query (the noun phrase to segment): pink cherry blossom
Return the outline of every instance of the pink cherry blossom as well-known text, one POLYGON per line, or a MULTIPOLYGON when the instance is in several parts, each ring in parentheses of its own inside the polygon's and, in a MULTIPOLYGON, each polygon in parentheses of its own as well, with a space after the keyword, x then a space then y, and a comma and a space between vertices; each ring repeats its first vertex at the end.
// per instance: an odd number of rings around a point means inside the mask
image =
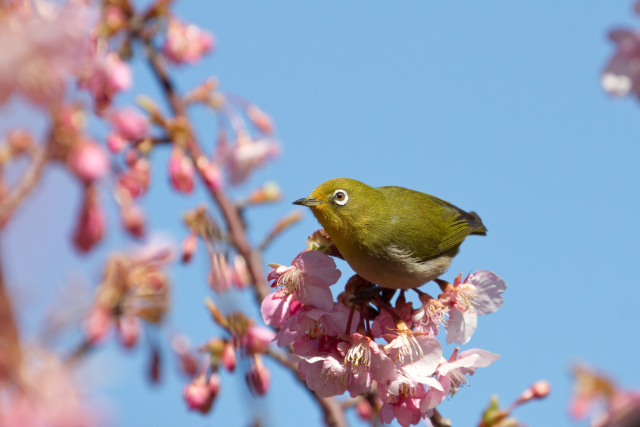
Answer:
POLYGON ((317 251, 304 251, 297 256, 289 267, 276 264, 269 264, 273 268, 268 275, 268 279, 273 281, 272 286, 282 286, 286 295, 292 295, 294 299, 305 305, 308 305, 326 310, 331 310, 333 306, 333 298, 329 287, 338 281, 341 273, 336 267, 335 262, 329 256, 317 251))
POLYGON ((73 171, 76 176, 86 183, 91 183, 105 176, 109 170, 110 166, 110 162, 106 152, 97 142, 85 137, 80 139, 75 143, 68 156, 67 161, 69 168, 73 171))
POLYGON ((292 355, 291 358, 299 361, 299 372, 306 381, 308 387, 320 397, 329 397, 343 394, 346 390, 349 370, 344 363, 344 358, 337 354, 328 354, 324 356, 305 357, 297 355, 292 355))
POLYGON ((76 248, 82 252, 88 252, 102 239, 104 232, 106 222, 104 213, 99 203, 97 191, 94 187, 89 187, 85 192, 83 201, 73 236, 73 242, 76 248))
POLYGON ((208 281, 210 286, 216 293, 220 293, 229 291, 231 287, 231 271, 224 255, 224 254, 218 252, 211 256, 211 268, 208 275, 208 281))
POLYGON ((268 347, 275 338, 275 332, 271 329, 264 327, 255 325, 251 325, 248 329, 247 333, 243 341, 242 346, 248 354, 260 354, 265 352, 268 347))
POLYGON ((460 275, 456 279, 453 285, 448 287, 446 291, 438 298, 450 307, 449 320, 446 325, 447 335, 446 339, 447 343, 466 344, 477 328, 477 316, 491 313, 497 310, 503 303, 502 293, 506 290, 506 283, 496 274, 485 270, 481 270, 472 274, 462 282, 460 275))
POLYGON ((0 104, 4 103, 13 93, 21 93, 34 103, 41 105, 57 104, 62 100, 66 91, 66 84, 68 79, 79 72, 86 60, 84 52, 88 52, 88 34, 92 19, 90 10, 80 2, 72 1, 61 3, 44 1, 40 2, 27 2, 12 13, 0 14, 0 44, 3 48, 0 57, 0 104))
POLYGON ((192 192, 194 188, 194 180, 195 168, 191 159, 184 152, 181 148, 175 147, 172 151, 168 165, 168 174, 173 188, 183 193, 188 194, 192 192))
POLYGON ((411 318, 414 323, 416 330, 434 335, 434 336, 438 334, 440 324, 444 324, 448 313, 449 309, 443 302, 426 294, 423 294, 419 296, 423 304, 420 308, 414 311, 411 318))
MULTIPOLYGON (((346 332, 350 309, 342 304, 338 303, 334 303, 331 310, 320 309, 309 306, 305 306, 298 310, 282 322, 280 331, 275 336, 278 346, 284 346, 305 340, 316 339, 327 337, 335 337, 346 332)), ((352 322, 350 333, 354 333, 357 322, 357 316, 352 322)))
POLYGON ((444 390, 452 395, 456 393, 461 386, 468 383, 464 375, 473 375, 478 367, 487 367, 501 356, 481 349, 469 349, 459 353, 457 348, 452 355, 448 362, 441 363, 437 370, 438 376, 438 380, 443 377, 447 376, 450 380, 449 385, 449 390, 444 390))
POLYGON ((175 64, 190 63, 195 63, 206 53, 213 49, 215 40, 212 34, 192 24, 185 24, 176 18, 172 17, 168 20, 166 40, 163 48, 163 52, 167 59, 175 64))
POLYGON ((440 362, 442 355, 441 345, 435 337, 407 329, 391 331, 384 338, 391 342, 384 347, 393 361, 394 360, 400 371, 409 378, 415 381, 426 384, 432 384, 432 376, 440 362))

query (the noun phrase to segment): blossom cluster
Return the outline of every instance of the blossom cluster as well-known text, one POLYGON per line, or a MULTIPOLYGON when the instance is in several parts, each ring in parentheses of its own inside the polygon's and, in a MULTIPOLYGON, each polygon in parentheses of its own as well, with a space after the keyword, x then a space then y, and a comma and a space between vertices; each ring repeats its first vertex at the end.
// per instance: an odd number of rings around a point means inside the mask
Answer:
POLYGON ((499 355, 480 349, 454 350, 448 359, 444 358, 441 344, 437 337, 441 327, 445 327, 447 343, 466 344, 477 327, 477 316, 494 312, 502 305, 506 284, 499 276, 486 270, 476 271, 464 279, 459 275, 452 284, 438 280, 441 290, 437 298, 418 290, 421 306, 414 308, 402 292, 393 305, 388 292, 379 289, 356 275, 349 279, 343 292, 334 300, 330 288, 342 276, 334 261, 327 253, 336 253, 322 229, 309 238, 308 249, 298 255, 289 266, 273 264, 268 277, 277 290, 264 299, 261 310, 265 322, 278 329, 275 340, 279 346, 291 348, 290 358, 297 363, 298 374, 305 380, 308 387, 321 397, 341 395, 347 391, 353 397, 373 393, 380 402, 380 417, 382 422, 389 423, 395 418, 404 426, 426 421, 447 395, 454 395, 476 369, 490 365, 499 355))

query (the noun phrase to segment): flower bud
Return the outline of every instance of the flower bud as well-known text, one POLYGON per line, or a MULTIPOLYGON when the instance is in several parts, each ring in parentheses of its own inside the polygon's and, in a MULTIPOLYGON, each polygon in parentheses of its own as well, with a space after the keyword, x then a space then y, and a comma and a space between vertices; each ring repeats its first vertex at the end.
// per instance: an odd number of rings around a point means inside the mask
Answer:
POLYGON ((80 138, 74 145, 67 157, 67 165, 75 175, 85 183, 91 183, 105 176, 108 171, 110 166, 110 162, 106 152, 99 144, 87 138, 80 138))
POLYGON ((112 324, 112 315, 109 309, 100 304, 95 304, 90 310, 83 323, 83 328, 85 332, 86 340, 91 344, 95 344, 104 339, 112 324))
POLYGON ((147 133, 148 129, 148 118, 138 111, 132 108, 124 108, 112 112, 108 118, 111 125, 117 133, 118 133, 124 138, 130 141, 134 141, 143 139, 147 133))
POLYGON ((188 263, 191 259, 197 248, 197 242, 198 244, 197 234, 191 233, 183 240, 182 245, 182 263, 188 263))
POLYGON ((163 49, 163 53, 168 60, 176 64, 189 63, 195 63, 206 53, 212 49, 214 45, 214 39, 212 34, 193 25, 186 24, 175 18, 169 18, 166 39, 163 49))
POLYGON ((140 332, 140 322, 138 318, 134 316, 130 315, 123 315, 118 318, 117 329, 119 337, 121 342, 125 348, 131 348, 135 346, 137 342, 140 332))
POLYGON ((184 152, 181 148, 175 147, 172 152, 168 165, 168 172, 171 183, 174 189, 187 194, 192 192, 194 187, 194 175, 195 169, 192 161, 184 152))
POLYGON ((213 372, 207 381, 204 372, 197 378, 185 387, 183 391, 183 396, 190 410, 195 410, 205 414, 209 412, 220 388, 220 374, 213 372))
POLYGON ((85 253, 92 249, 103 237, 105 225, 105 218, 104 213, 99 204, 97 190, 93 187, 87 187, 84 195, 84 199, 81 208, 80 215, 77 221, 73 237, 73 243, 78 250, 85 253))
POLYGON ((258 395, 264 395, 268 390, 270 383, 270 375, 268 370, 262 362, 261 357, 256 355, 254 358, 254 363, 250 367, 246 375, 246 380, 252 393, 256 393, 258 395))
POLYGON ((140 207, 134 204, 125 204, 121 206, 121 221, 126 231, 135 238, 142 238, 145 234, 145 229, 146 219, 144 214, 140 207))

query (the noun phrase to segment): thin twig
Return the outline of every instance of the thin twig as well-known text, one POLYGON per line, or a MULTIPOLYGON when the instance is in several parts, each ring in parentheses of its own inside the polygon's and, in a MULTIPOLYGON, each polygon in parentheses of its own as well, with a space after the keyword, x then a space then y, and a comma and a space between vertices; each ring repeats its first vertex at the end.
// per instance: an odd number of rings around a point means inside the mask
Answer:
MULTIPOLYGON (((260 254, 253 250, 247 238, 243 223, 235 206, 223 191, 219 189, 211 189, 210 193, 220 210, 226 222, 232 240, 238 252, 246 261, 258 302, 262 301, 269 293, 269 289, 263 269, 260 254)), ((150 39, 139 36, 144 45, 149 65, 163 90, 173 114, 177 117, 181 117, 187 120, 186 105, 178 94, 167 72, 164 62, 152 44, 150 39)), ((189 126, 186 142, 186 149, 194 160, 195 164, 199 164, 199 159, 207 159, 189 126)), ((203 172, 200 168, 196 168, 204 180, 203 172)))

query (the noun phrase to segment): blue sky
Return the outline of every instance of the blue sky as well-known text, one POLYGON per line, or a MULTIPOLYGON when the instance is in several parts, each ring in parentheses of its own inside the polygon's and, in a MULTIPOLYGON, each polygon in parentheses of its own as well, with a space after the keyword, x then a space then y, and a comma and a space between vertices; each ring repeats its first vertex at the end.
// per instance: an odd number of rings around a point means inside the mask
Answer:
MULTIPOLYGON (((196 67, 175 70, 180 88, 186 90, 212 74, 221 79, 222 89, 250 99, 273 116, 284 148, 282 156, 232 193, 240 196, 266 180, 275 180, 283 190, 284 202, 248 212, 252 238, 258 242, 278 218, 296 208, 287 203, 310 193, 319 183, 334 177, 353 177, 374 186, 399 185, 426 192, 479 213, 489 230, 488 237, 469 237, 445 278, 480 269, 493 270, 508 282, 504 306, 496 313, 479 319, 479 328, 466 348, 479 347, 502 355, 500 360, 472 377, 470 385, 440 407, 456 426, 474 425, 493 393, 507 405, 535 380, 546 379, 553 385, 551 397, 518 410, 519 420, 528 425, 573 426, 565 412, 571 387, 570 366, 581 360, 612 374, 624 387, 640 387, 640 371, 629 367, 637 364, 640 290, 635 281, 640 229, 633 217, 639 210, 640 109, 635 99, 613 100, 599 87, 599 73, 614 50, 605 33, 616 25, 640 26, 631 14, 632 1, 537 2, 384 2, 380 1, 258 2, 221 0, 214 2, 179 2, 176 14, 212 31, 217 37, 217 50, 196 67)), ((163 385, 151 388, 145 381, 146 353, 143 346, 127 354, 111 344, 93 354, 87 370, 108 396, 119 426, 162 425, 247 425, 256 413, 265 417, 265 425, 322 425, 319 411, 290 375, 274 367, 270 396, 248 403, 242 375, 223 376, 223 390, 210 416, 188 413, 180 397, 183 380, 168 363, 163 385)), ((29 327, 61 283, 76 279, 94 285, 100 278, 104 247, 78 264, 68 243, 80 191, 62 171, 51 168, 46 183, 26 205, 2 239, 4 262, 23 308, 22 322, 29 327), (39 247, 38 268, 33 268, 33 247, 39 247), (61 240, 70 254, 60 254, 61 240)), ((201 301, 212 294, 206 284, 207 261, 201 253, 189 267, 177 266, 172 272, 175 306, 165 330, 182 330, 198 344, 217 333, 201 301)), ((187 197, 171 193, 164 174, 168 152, 154 153, 156 184, 143 203, 150 215, 150 224, 178 243, 186 233, 179 220, 183 211, 209 201, 203 191, 187 197)), ((279 238, 264 255, 264 262, 289 263, 304 246, 305 238, 319 226, 307 211, 304 220, 279 238)), ((135 62, 136 87, 119 101, 130 103, 139 92, 160 97, 143 62, 135 62)), ((204 110, 193 114, 204 140, 213 145, 215 130, 204 110)), ((249 299, 235 293, 220 300, 223 307, 241 307, 258 316, 249 299)), ((114 226, 106 245, 127 245, 114 226)), ((342 262, 343 277, 337 290, 351 274, 342 262)))

